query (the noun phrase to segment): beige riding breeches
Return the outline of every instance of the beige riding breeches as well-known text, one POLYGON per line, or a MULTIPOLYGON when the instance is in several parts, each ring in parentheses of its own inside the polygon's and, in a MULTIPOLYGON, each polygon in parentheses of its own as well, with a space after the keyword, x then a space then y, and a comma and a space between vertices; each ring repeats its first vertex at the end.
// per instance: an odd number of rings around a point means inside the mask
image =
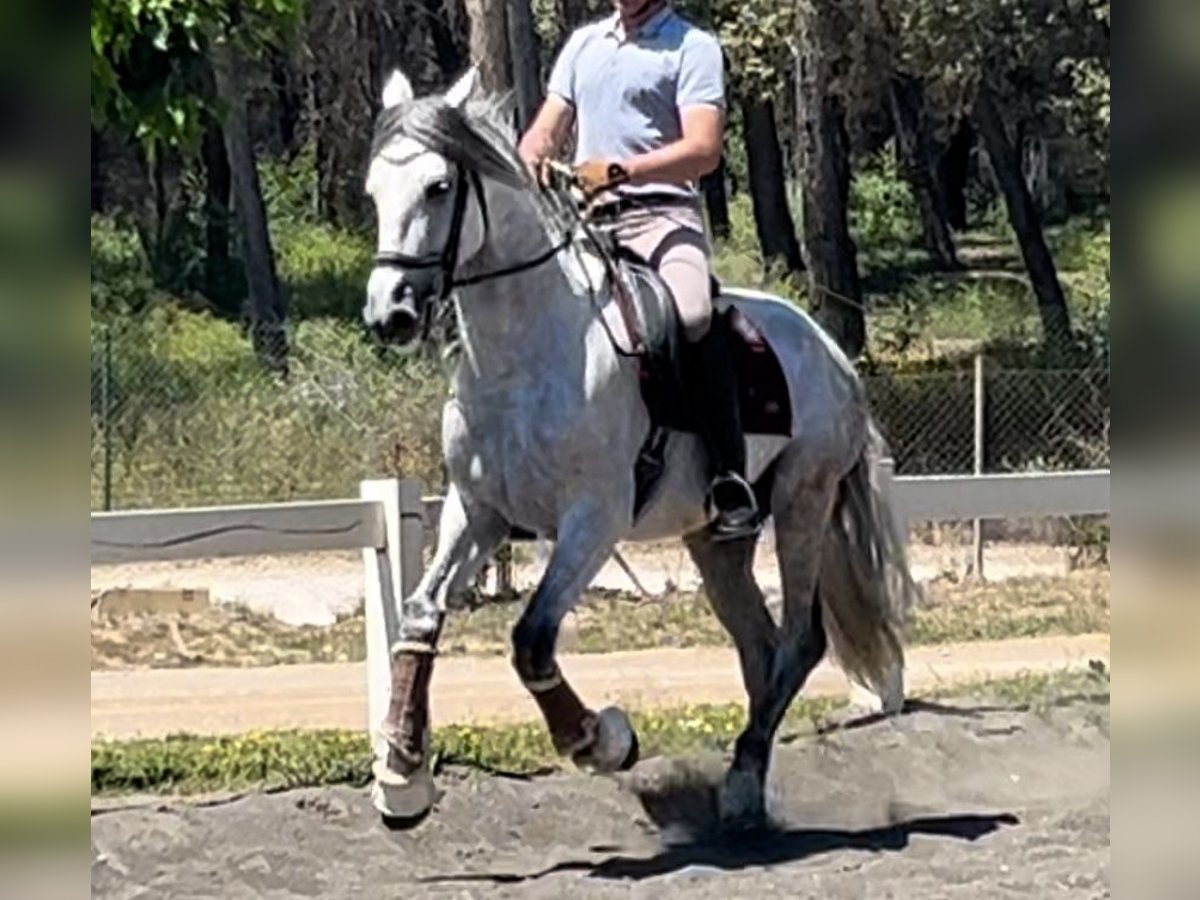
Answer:
POLYGON ((627 211, 604 229, 614 234, 618 241, 650 262, 672 291, 686 340, 693 342, 700 340, 708 331, 712 315, 710 268, 711 248, 706 235, 703 218, 697 206, 658 205, 627 211))

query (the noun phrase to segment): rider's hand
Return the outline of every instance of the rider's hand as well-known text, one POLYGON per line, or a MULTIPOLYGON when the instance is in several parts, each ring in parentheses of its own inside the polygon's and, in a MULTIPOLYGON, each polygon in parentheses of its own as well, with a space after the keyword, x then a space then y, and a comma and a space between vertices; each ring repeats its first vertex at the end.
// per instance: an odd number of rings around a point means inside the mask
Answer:
POLYGON ((586 197, 590 198, 606 190, 621 184, 629 180, 629 174, 620 163, 609 159, 584 161, 575 167, 574 171, 576 182, 586 197))

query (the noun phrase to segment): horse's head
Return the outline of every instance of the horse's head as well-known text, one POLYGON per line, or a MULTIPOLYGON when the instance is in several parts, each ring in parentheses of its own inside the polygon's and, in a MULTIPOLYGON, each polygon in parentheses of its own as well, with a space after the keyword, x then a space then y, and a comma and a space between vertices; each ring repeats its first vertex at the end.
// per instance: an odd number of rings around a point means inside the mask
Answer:
POLYGON ((443 95, 415 98, 409 81, 399 70, 393 73, 383 91, 383 109, 376 123, 366 189, 376 207, 378 235, 375 263, 368 282, 363 320, 376 336, 389 343, 408 344, 420 335, 422 325, 455 286, 456 273, 480 256, 488 242, 489 226, 484 176, 517 186, 527 178, 491 105, 477 97, 479 80, 473 68, 443 95))

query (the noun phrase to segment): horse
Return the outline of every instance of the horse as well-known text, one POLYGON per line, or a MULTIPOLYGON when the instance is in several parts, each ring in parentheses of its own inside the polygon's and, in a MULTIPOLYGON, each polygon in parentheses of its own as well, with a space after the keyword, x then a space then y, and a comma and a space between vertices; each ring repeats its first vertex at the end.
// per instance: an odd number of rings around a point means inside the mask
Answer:
POLYGON ((387 78, 374 128, 365 188, 376 209, 378 244, 363 312, 365 326, 379 342, 418 345, 439 315, 453 316, 459 347, 441 423, 447 487, 433 559, 412 594, 398 600, 398 637, 390 648, 391 699, 381 728, 388 752, 375 762, 371 792, 375 807, 388 823, 417 821, 429 814, 437 795, 430 767, 429 686, 447 606, 503 543, 518 531, 548 536, 554 545, 543 575, 512 629, 512 665, 539 708, 557 753, 587 772, 614 774, 634 766, 641 751, 629 718, 620 708, 590 709, 574 691, 555 660, 559 626, 619 542, 681 538, 697 568, 710 605, 736 647, 748 702, 746 722, 716 791, 720 820, 730 830, 752 829, 766 822, 765 787, 777 728, 811 671, 830 649, 851 679, 895 707, 902 697, 904 626, 914 591, 903 544, 875 473, 884 444, 851 361, 808 314, 783 298, 747 289, 722 289, 715 303, 747 320, 771 349, 786 387, 786 433, 747 433, 748 476, 773 527, 783 595, 778 625, 751 570, 758 537, 719 542, 709 535, 705 452, 698 436, 682 427, 665 431, 657 489, 638 511, 636 466, 655 423, 640 380, 642 360, 617 340, 599 302, 612 285, 596 274, 598 256, 584 229, 564 228, 561 200, 537 185, 518 156, 507 99, 486 93, 473 67, 447 91, 419 96, 399 69, 387 78))

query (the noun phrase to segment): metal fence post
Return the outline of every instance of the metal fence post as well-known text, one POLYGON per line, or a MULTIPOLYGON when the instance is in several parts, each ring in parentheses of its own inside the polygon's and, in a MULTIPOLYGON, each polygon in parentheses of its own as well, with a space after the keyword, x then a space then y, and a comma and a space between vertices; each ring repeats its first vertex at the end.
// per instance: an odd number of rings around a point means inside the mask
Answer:
MULTIPOLYGON (((973 452, 974 474, 978 476, 983 474, 984 466, 985 440, 985 394, 984 359, 982 351, 977 351, 974 357, 974 447, 973 452)), ((973 541, 972 570, 975 577, 984 581, 983 522, 976 517, 973 521, 973 541)))

